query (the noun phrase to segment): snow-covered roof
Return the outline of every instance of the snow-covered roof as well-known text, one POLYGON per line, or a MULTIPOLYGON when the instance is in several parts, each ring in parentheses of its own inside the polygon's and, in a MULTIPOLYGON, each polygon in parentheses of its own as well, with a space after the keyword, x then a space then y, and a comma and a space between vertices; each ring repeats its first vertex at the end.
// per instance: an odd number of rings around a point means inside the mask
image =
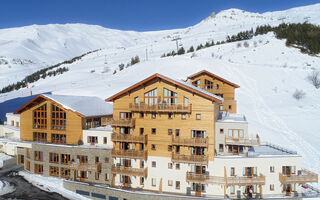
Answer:
POLYGON ((223 98, 217 95, 211 93, 205 90, 195 86, 184 81, 180 80, 167 77, 168 78, 180 83, 181 84, 190 88, 194 90, 196 90, 207 95, 220 100, 223 102, 224 100, 223 98))
POLYGON ((286 149, 282 147, 270 144, 262 144, 262 145, 250 148, 249 152, 253 152, 255 154, 259 156, 278 156, 283 155, 281 156, 292 155, 297 155, 297 152, 286 149))
POLYGON ((231 114, 228 112, 220 112, 218 118, 217 122, 234 122, 243 123, 247 123, 247 121, 245 115, 241 114, 231 114))
POLYGON ((81 96, 58 95, 47 94, 43 94, 43 96, 56 102, 61 105, 66 109, 69 109, 85 116, 86 117, 96 116, 111 115, 113 114, 113 105, 97 97, 81 96))
POLYGON ((6 116, 14 116, 19 117, 20 115, 21 114, 8 113, 6 113, 6 116))

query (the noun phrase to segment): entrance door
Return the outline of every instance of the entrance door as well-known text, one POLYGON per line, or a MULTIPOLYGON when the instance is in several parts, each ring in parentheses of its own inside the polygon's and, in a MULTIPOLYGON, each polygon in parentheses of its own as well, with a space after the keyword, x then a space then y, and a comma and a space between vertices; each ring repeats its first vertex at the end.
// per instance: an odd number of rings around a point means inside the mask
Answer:
POLYGON ((87 172, 85 171, 79 171, 80 179, 81 182, 85 181, 85 180, 87 177, 87 172))
POLYGON ((196 183, 195 186, 195 195, 197 196, 201 196, 201 190, 202 192, 201 184, 200 183, 196 183))
POLYGON ((123 184, 125 187, 129 187, 130 181, 130 177, 128 176, 123 176, 123 184))
POLYGON ((253 186, 251 185, 246 185, 245 193, 246 193, 249 198, 252 198, 253 188, 253 186))

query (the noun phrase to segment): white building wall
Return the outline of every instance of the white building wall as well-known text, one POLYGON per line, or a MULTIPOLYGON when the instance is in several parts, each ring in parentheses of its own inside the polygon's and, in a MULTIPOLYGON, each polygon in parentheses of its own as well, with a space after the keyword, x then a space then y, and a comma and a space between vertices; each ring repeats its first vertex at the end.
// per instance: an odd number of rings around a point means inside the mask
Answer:
POLYGON ((96 129, 83 130, 83 141, 84 145, 91 145, 93 144, 89 143, 88 138, 90 136, 96 136, 98 139, 98 143, 94 144, 95 146, 99 146, 108 148, 112 148, 113 147, 113 143, 111 140, 111 138, 112 130, 106 129, 101 128, 101 129, 98 128, 96 129), (104 142, 104 137, 108 138, 107 139, 107 143, 105 145, 104 142))

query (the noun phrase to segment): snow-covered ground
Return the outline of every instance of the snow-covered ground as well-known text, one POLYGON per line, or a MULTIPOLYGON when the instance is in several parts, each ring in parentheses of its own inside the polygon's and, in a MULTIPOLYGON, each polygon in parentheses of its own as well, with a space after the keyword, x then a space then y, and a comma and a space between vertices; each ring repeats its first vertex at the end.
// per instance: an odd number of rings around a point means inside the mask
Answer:
MULTIPOLYGON (((249 131, 253 133, 259 133, 262 139, 297 151, 303 156, 303 167, 320 174, 320 125, 320 89, 316 89, 306 78, 314 70, 320 70, 320 57, 303 54, 296 48, 287 47, 284 40, 277 40, 272 33, 255 37, 247 41, 250 47, 244 47, 244 41, 218 45, 195 52, 194 56, 190 53, 173 57, 160 58, 161 54, 176 50, 176 43, 171 39, 179 35, 181 39, 178 43, 187 50, 192 45, 196 46, 212 40, 217 41, 224 40, 227 36, 265 24, 275 25, 284 22, 302 22, 306 21, 320 25, 320 3, 310 6, 297 8, 279 12, 272 12, 261 14, 232 9, 221 12, 214 17, 209 17, 196 25, 185 29, 142 33, 118 31, 116 37, 109 28, 110 35, 105 35, 105 40, 97 40, 95 45, 90 46, 81 40, 72 40, 71 44, 78 45, 82 44, 87 47, 75 46, 78 54, 85 48, 85 51, 101 48, 101 50, 90 54, 75 63, 66 65, 70 70, 61 75, 40 80, 30 86, 34 94, 52 91, 56 94, 67 94, 97 96, 104 99, 137 82, 155 73, 159 73, 171 77, 185 80, 187 76, 205 69, 240 85, 236 92, 236 98, 238 102, 238 112, 245 114, 249 122, 249 131), (119 71, 118 64, 126 64, 137 54, 142 62, 119 71), (306 94, 304 98, 299 101, 291 97, 296 89, 303 90, 306 94), (112 45, 108 47, 108 38, 113 41, 112 45), (148 55, 148 61, 146 57, 146 51, 148 55)), ((39 35, 49 35, 47 39, 43 39, 43 46, 38 47, 46 52, 50 45, 45 45, 48 39, 54 37, 62 43, 65 39, 56 32, 74 30, 68 33, 70 37, 81 38, 76 31, 87 32, 91 26, 69 24, 71 25, 56 25, 23 27, 26 33, 33 32, 36 36, 38 31, 56 29, 53 33, 44 32, 39 35), (72 26, 78 26, 78 29, 72 30, 72 26)), ((54 59, 60 60, 66 58, 57 55, 64 51, 68 58, 72 54, 58 45, 54 45, 55 53, 48 51, 46 55, 52 57, 48 62, 54 62, 54 59)), ((12 98, 29 94, 30 90, 26 88, 5 94, 0 94, 0 102, 12 98)), ((27 69, 17 68, 17 72, 12 72, 13 68, 6 70, 1 69, 0 79, 8 79, 12 81, 18 78, 11 74, 20 72, 29 73, 27 69)), ((13 57, 20 53, 14 49, 6 48, 13 43, 6 43, 5 46, 0 46, 0 54, 13 57)), ((47 62, 45 57, 32 51, 34 56, 39 56, 38 62, 47 62)), ((94 26, 97 32, 103 32, 104 28, 94 26)), ((0 30, 0 39, 2 31, 12 31, 12 36, 19 31, 7 30, 0 30)), ((93 32, 89 32, 90 34, 83 36, 92 39, 93 32)), ((26 37, 19 35, 21 41, 24 41, 26 37)), ((30 58, 27 54, 21 53, 26 58, 30 58)), ((40 41, 36 37, 31 41, 40 41)), ((3 34, 3 38, 9 37, 3 34)))
POLYGON ((5 194, 13 192, 15 190, 14 186, 9 184, 8 182, 0 180, 0 196, 5 195, 5 194))
POLYGON ((89 199, 82 196, 83 195, 76 194, 76 193, 66 189, 63 186, 63 179, 59 178, 47 177, 45 177, 41 175, 31 174, 25 171, 20 171, 19 174, 20 175, 24 177, 28 182, 37 187, 43 190, 50 192, 54 192, 58 193, 67 198, 73 200, 87 200, 89 199))
POLYGON ((0 153, 0 168, 4 167, 3 166, 3 161, 6 160, 13 158, 12 157, 4 153, 0 153))

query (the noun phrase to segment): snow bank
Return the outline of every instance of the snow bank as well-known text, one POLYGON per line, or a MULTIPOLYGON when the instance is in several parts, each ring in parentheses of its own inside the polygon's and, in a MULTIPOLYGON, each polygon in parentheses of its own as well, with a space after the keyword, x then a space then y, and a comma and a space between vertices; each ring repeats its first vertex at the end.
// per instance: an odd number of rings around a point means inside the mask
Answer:
POLYGON ((0 168, 4 167, 3 166, 3 161, 6 160, 13 158, 12 157, 3 153, 0 153, 0 168))
POLYGON ((76 200, 88 200, 88 198, 86 198, 74 192, 68 190, 63 187, 63 180, 65 179, 49 177, 45 177, 41 175, 31 174, 25 171, 20 171, 19 174, 20 175, 24 177, 28 182, 37 187, 43 190, 50 192, 55 192, 60 194, 65 197, 69 199, 76 200))
POLYGON ((14 191, 15 191, 15 190, 14 186, 10 185, 8 182, 4 181, 1 181, 0 179, 0 196, 10 193, 14 191))

